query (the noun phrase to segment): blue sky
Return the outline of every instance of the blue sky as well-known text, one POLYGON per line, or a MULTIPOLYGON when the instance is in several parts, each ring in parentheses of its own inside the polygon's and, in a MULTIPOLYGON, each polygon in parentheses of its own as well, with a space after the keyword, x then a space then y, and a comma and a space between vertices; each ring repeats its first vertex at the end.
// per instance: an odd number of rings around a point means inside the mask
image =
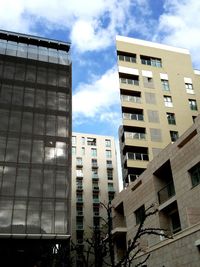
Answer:
POLYGON ((117 61, 115 47, 115 35, 121 35, 153 41, 190 49, 193 59, 193 63, 196 68, 200 68, 200 15, 200 1, 192 0, 95 0, 1 0, 0 17, 0 28, 7 30, 15 31, 68 41, 72 43, 71 55, 73 63, 73 131, 80 132, 108 135, 114 135, 117 139, 118 128, 121 122, 120 104, 117 71, 117 61))

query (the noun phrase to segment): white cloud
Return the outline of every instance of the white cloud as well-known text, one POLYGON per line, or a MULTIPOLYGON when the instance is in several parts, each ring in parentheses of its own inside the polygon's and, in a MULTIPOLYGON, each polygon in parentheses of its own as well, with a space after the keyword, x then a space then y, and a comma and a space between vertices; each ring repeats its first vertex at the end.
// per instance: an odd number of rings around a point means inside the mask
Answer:
POLYGON ((93 1, 89 0, 40 0, 7 0, 1 1, 0 16, 0 27, 4 29, 29 33, 34 33, 38 34, 36 25, 40 24, 43 32, 57 28, 68 29, 70 33, 72 43, 80 52, 97 50, 108 47, 114 40, 115 34, 126 34, 139 24, 140 17, 136 19, 132 13, 131 15, 131 7, 137 7, 141 13, 147 6, 148 0, 97 0, 93 1))
POLYGON ((81 83, 75 90, 73 97, 73 114, 75 119, 81 119, 81 117, 92 118, 96 118, 97 117, 101 120, 108 118, 112 119, 117 117, 115 110, 113 110, 115 106, 119 106, 120 97, 119 96, 119 91, 118 76, 117 72, 116 67, 109 70, 100 77, 93 76, 90 83, 81 83))
POLYGON ((200 52, 199 54, 200 46, 200 38, 199 40, 200 32, 200 2, 195 0, 181 1, 174 0, 176 1, 165 0, 165 13, 160 16, 159 24, 157 33, 153 39, 161 41, 160 40, 164 43, 185 48, 187 48, 191 51, 192 55, 192 59, 196 66, 200 67, 200 52))

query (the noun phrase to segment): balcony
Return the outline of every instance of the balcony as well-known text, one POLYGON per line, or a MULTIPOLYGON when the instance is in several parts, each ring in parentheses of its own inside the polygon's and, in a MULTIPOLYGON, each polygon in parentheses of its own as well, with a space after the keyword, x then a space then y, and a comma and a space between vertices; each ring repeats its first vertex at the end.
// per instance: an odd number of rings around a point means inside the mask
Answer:
POLYGON ((81 231, 79 230, 83 231, 84 229, 83 228, 83 224, 77 224, 76 226, 76 230, 81 231))
POLYGON ((93 186, 93 191, 95 192, 99 192, 99 186, 93 186))
POLYGON ((115 189, 112 187, 108 187, 108 192, 115 193, 115 189))
POLYGON ((118 56, 118 60, 121 61, 123 61, 132 63, 136 63, 136 55, 131 55, 133 56, 119 54, 118 56))
POLYGON ((77 185, 77 186, 76 190, 79 191, 83 191, 83 186, 81 185, 77 185))
POLYGON ((169 183, 165 186, 158 192, 158 196, 159 204, 161 204, 165 202, 172 197, 175 196, 175 190, 174 186, 173 181, 169 183))
POLYGON ((134 153, 128 152, 127 154, 126 152, 126 156, 127 160, 136 160, 145 161, 149 161, 149 158, 148 154, 142 153, 134 153))
POLYGON ((98 168, 98 163, 92 163, 92 167, 93 169, 98 168))
POLYGON ((77 167, 82 167, 83 166, 83 162, 81 161, 77 161, 76 164, 77 167))
POLYGON ((126 138, 130 139, 145 140, 146 138, 146 134, 145 133, 131 132, 126 132, 124 133, 125 137, 126 138))
POLYGON ((92 174, 92 179, 94 180, 98 180, 99 178, 98 174, 92 174))
POLYGON ((83 198, 77 198, 76 201, 77 203, 82 204, 83 204, 83 198))
POLYGON ((127 120, 131 120, 144 121, 144 115, 142 114, 135 114, 127 113, 123 113, 123 119, 127 120))
POLYGON ((157 58, 153 58, 149 57, 141 56, 141 64, 152 66, 157 67, 162 67, 162 63, 161 59, 157 58))
POLYGON ((126 78, 120 78, 120 83, 132 85, 134 85, 138 86, 139 84, 139 80, 135 80, 126 78))
POLYGON ((93 204, 100 204, 100 200, 98 199, 93 199, 93 204))
POLYGON ((141 103, 141 97, 133 96, 125 95, 121 95, 121 100, 124 101, 135 103, 141 103))
POLYGON ((83 211, 77 211, 76 216, 79 217, 83 217, 84 215, 83 216, 83 211))
POLYGON ((83 177, 83 173, 79 173, 75 175, 77 176, 76 177, 80 179, 84 178, 83 177))
POLYGON ((108 164, 106 165, 107 169, 113 169, 113 167, 112 163, 110 164, 108 164))
POLYGON ((100 216, 99 212, 94 212, 93 215, 95 217, 99 217, 100 216))

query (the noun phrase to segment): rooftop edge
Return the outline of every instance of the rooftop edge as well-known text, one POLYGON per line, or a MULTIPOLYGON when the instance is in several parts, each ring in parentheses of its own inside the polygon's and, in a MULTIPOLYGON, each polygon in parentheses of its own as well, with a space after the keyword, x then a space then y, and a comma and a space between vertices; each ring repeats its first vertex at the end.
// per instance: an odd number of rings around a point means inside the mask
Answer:
POLYGON ((25 34, 14 32, 3 30, 0 29, 0 39, 8 40, 13 41, 30 44, 37 45, 45 46, 46 47, 58 49, 63 50, 67 50, 65 51, 69 52, 71 44, 72 43, 56 40, 52 39, 33 35, 25 34))
POLYGON ((190 53, 188 49, 180 48, 172 46, 162 44, 149 41, 128 37, 117 35, 116 37, 116 41, 120 41, 137 45, 147 46, 149 47, 161 49, 170 51, 175 52, 187 54, 191 54, 190 53))

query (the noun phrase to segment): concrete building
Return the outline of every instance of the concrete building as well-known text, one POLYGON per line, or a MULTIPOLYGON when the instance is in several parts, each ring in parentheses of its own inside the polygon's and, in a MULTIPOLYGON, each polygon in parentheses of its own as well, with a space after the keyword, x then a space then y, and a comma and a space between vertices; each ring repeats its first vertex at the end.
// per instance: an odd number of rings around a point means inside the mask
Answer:
POLYGON ((78 244, 82 244, 84 237, 91 236, 92 229, 96 227, 99 228, 103 222, 100 217, 106 218, 106 211, 100 204, 101 202, 106 205, 114 198, 114 194, 118 192, 118 181, 117 168, 115 144, 114 138, 110 136, 105 136, 89 134, 77 133, 73 132, 72 135, 72 240, 78 244))
POLYGON ((0 161, 0 256, 4 266, 34 266, 42 260, 46 260, 46 265, 50 266, 48 260, 44 255, 52 254, 52 247, 56 245, 56 249, 70 237, 71 179, 71 73, 70 47, 69 43, 17 33, 5 31, 0 31, 0 161))
POLYGON ((151 267, 170 267, 174 266, 179 267, 198 267, 200 263, 200 152, 200 116, 198 116, 192 126, 174 143, 170 144, 157 155, 148 165, 147 169, 133 182, 129 183, 129 186, 118 194, 112 202, 114 207, 113 232, 116 244, 116 254, 119 259, 131 240, 134 236, 144 210, 148 208, 151 204, 155 203, 158 208, 158 212, 144 223, 146 227, 162 228, 173 234, 173 239, 165 239, 159 236, 144 236, 141 240, 141 244, 142 251, 134 263, 138 262, 142 259, 149 253, 151 254, 146 266, 151 267))
POLYGON ((116 40, 118 60, 118 67, 120 84, 121 104, 123 119, 123 125, 120 127, 119 134, 121 142, 121 149, 123 173, 124 187, 130 182, 135 180, 146 168, 149 161, 153 159, 162 149, 171 142, 174 142, 187 129, 191 126, 199 111, 200 105, 200 72, 193 69, 190 55, 188 50, 165 45, 121 36, 117 36, 116 40))

